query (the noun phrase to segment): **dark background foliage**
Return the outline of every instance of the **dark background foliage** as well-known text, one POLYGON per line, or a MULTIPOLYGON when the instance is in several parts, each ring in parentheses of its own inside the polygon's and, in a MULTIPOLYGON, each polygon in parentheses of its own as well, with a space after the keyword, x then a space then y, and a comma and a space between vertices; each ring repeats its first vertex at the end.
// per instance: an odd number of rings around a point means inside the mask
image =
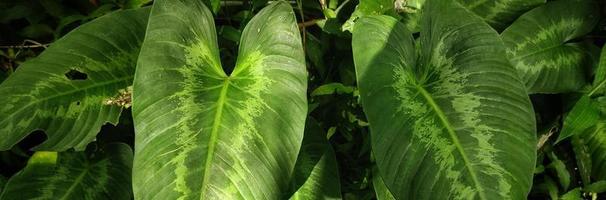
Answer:
MULTIPOLYGON (((375 194, 372 185, 372 173, 373 161, 370 148, 368 127, 358 97, 351 47, 351 33, 341 31, 341 26, 350 16, 358 4, 357 0, 330 1, 323 5, 324 0, 297 0, 292 2, 304 40, 309 75, 309 114, 317 120, 330 139, 338 160, 343 199, 375 199, 375 194)), ((23 62, 37 55, 55 40, 81 24, 118 9, 127 9, 132 0, 0 0, 0 81, 9 76, 23 62)), ((550 182, 557 181, 563 172, 571 175, 571 185, 558 193, 562 194, 582 184, 574 152, 569 140, 553 145, 558 132, 561 128, 564 113, 569 111, 579 95, 575 93, 551 95, 532 95, 531 98, 536 112, 538 135, 553 134, 540 150, 533 190, 528 198, 535 199, 546 199, 550 182), (550 167, 561 162, 564 169, 550 167)), ((221 8, 215 16, 223 66, 234 66, 240 35, 244 27, 254 14, 267 4, 268 0, 243 0, 241 1, 223 1, 221 8)), ((10 150, 0 152, 0 178, 10 177, 24 167, 28 159, 33 153, 30 149, 43 141, 46 137, 42 131, 36 131, 10 150)), ((105 125, 97 137, 98 144, 120 141, 133 146, 134 132, 130 110, 125 110, 117 126, 105 125)), ((594 31, 581 40, 601 48, 606 40, 606 18, 603 18, 594 31)), ((603 13, 606 17, 606 2, 601 2, 603 13)), ((94 143, 88 148, 96 148, 94 143)), ((606 198, 603 194, 600 198, 606 198)))

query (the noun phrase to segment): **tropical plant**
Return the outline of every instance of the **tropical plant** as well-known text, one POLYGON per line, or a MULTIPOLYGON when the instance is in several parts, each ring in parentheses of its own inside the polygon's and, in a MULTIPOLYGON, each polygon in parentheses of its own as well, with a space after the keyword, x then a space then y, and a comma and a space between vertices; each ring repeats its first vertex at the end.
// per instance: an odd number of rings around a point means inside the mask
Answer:
POLYGON ((9 199, 527 199, 600 199, 606 196, 606 20, 606 2, 587 0, 454 0, 277 0, 228 1, 212 0, 94 0, 82 2, 28 0, 0 3, 0 33, 0 56, 0 200, 9 199))

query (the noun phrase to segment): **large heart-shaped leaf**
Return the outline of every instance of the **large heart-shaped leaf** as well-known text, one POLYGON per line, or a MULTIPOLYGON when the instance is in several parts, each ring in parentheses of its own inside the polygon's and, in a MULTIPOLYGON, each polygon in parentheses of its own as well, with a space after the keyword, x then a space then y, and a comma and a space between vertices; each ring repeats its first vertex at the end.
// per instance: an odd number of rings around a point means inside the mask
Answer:
POLYGON ((312 118, 308 118, 306 123, 305 134, 295 168, 293 180, 294 188, 296 191, 289 199, 296 200, 341 199, 341 190, 337 165, 335 154, 330 144, 326 138, 326 133, 319 126, 317 121, 312 118))
POLYGON ((0 85, 0 144, 0 150, 7 150, 34 130, 44 130, 48 138, 38 149, 61 151, 73 147, 80 151, 95 138, 104 122, 117 123, 123 105, 128 104, 115 100, 126 93, 126 88, 132 83, 138 54, 144 35, 149 9, 143 9, 120 11, 101 17, 79 27, 54 43, 39 56, 23 64, 0 85))
POLYGON ((32 199, 53 200, 76 199, 104 199, 127 200, 132 198, 131 181, 131 172, 133 155, 130 147, 125 144, 119 143, 115 143, 106 145, 98 151, 94 152, 36 152, 30 159, 24 169, 9 179, 0 197, 1 200, 15 200, 32 199))
POLYGON ((249 23, 243 31, 237 62, 233 72, 229 75, 224 72, 220 61, 215 29, 211 12, 202 2, 195 0, 184 0, 178 1, 160 0, 154 2, 146 36, 139 59, 134 88, 133 109, 136 130, 134 172, 134 191, 136 199, 276 199, 289 192, 290 180, 303 136, 307 106, 306 96, 307 76, 301 40, 292 8, 285 2, 276 2, 263 9, 249 23))
POLYGON ((591 59, 581 45, 572 41, 591 31, 599 20, 599 10, 596 2, 589 0, 560 0, 551 2, 530 11, 520 17, 501 34, 507 48, 507 53, 526 85, 530 93, 555 93, 575 91, 586 84, 586 71, 591 64, 591 59))
POLYGON ((421 29, 417 53, 412 35, 402 24, 387 16, 361 18, 353 31, 353 50, 361 101, 370 124, 373 151, 380 174, 388 188, 397 199, 524 199, 530 188, 536 156, 535 122, 530 101, 514 69, 504 55, 505 49, 497 33, 486 23, 456 2, 439 0, 427 0, 421 20, 421 29))
POLYGON ((464 6, 482 18, 493 27, 498 30, 502 30, 506 28, 509 23, 513 21, 522 14, 526 11, 531 9, 546 2, 546 0, 457 0, 464 6))

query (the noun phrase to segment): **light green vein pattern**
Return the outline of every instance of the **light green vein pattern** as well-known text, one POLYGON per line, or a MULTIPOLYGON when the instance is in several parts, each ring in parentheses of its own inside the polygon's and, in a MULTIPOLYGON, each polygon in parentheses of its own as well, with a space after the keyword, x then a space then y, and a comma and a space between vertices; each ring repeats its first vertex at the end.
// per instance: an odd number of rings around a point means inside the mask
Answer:
POLYGON ((215 28, 211 12, 202 2, 193 0, 170 1, 162 0, 154 2, 146 36, 140 55, 134 84, 133 109, 136 133, 134 171, 133 175, 135 199, 277 199, 288 193, 290 182, 302 138, 307 107, 306 94, 307 75, 301 42, 293 11, 287 3, 282 2, 274 3, 265 8, 249 22, 243 33, 238 59, 233 72, 229 75, 224 72, 220 61, 215 28))
POLYGON ((92 152, 36 152, 30 159, 26 167, 21 171, 9 179, 8 183, 0 196, 0 200, 20 200, 24 199, 39 200, 57 200, 80 199, 88 200, 105 199, 127 200, 132 198, 131 181, 131 172, 133 155, 130 147, 125 144, 119 143, 105 145, 101 151, 92 152))
POLYGON ((525 12, 535 7, 545 3, 547 0, 457 0, 464 6, 482 18, 495 29, 500 31, 504 29, 514 20, 525 12))
POLYGON ((579 43, 575 43, 572 41, 590 32, 597 23, 599 18, 598 6, 594 1, 576 0, 559 0, 545 4, 526 13, 519 18, 501 34, 507 49, 507 54, 525 83, 529 93, 557 93, 574 91, 586 85, 586 72, 592 64, 591 58, 579 43))
POLYGON ((120 90, 126 88, 131 85, 135 69, 136 61, 144 35, 149 9, 142 9, 119 11, 101 17, 79 27, 54 43, 39 56, 22 64, 13 75, 0 84, 0 143, 0 150, 7 150, 34 130, 44 130, 48 139, 36 149, 61 151, 73 147, 81 151, 87 144, 93 140, 103 124, 107 122, 117 123, 122 107, 114 105, 104 105, 104 101, 118 95, 120 90), (64 75, 71 70, 77 70, 88 75, 86 80, 70 80, 64 75))
POLYGON ((421 20, 420 47, 417 51, 411 34, 402 24, 387 16, 361 18, 354 29, 353 38, 354 58, 362 102, 370 124, 373 152, 377 162, 378 170, 385 183, 396 199, 524 199, 530 188, 535 160, 535 124, 531 105, 523 86, 514 69, 504 57, 504 47, 496 32, 485 23, 456 2, 433 0, 427 0, 421 20))

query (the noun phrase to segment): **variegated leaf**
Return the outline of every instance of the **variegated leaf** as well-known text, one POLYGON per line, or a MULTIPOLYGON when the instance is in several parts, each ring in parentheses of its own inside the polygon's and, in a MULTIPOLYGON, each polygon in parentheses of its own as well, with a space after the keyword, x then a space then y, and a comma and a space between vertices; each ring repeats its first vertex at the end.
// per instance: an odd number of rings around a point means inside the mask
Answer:
POLYGON ((457 0, 462 4, 468 9, 485 20, 489 24, 494 28, 498 30, 502 30, 506 28, 510 23, 525 12, 535 7, 545 3, 547 0, 457 0))
POLYGON ((133 156, 132 151, 126 144, 118 143, 115 143, 106 145, 98 151, 92 153, 86 152, 36 152, 29 160, 26 167, 15 175, 10 178, 0 196, 0 200, 19 200, 28 199, 51 200, 81 199, 86 200, 106 199, 119 200, 127 200, 132 199, 131 178, 131 172, 133 156))
POLYGON ((592 0, 559 0, 547 3, 526 13, 519 18, 501 34, 507 48, 507 54, 525 83, 530 93, 558 93, 575 91, 586 84, 586 72, 591 66, 591 58, 581 46, 573 40, 586 34, 592 30, 598 21, 599 17, 598 5, 592 0))
POLYGON ((134 86, 133 111, 136 133, 134 171, 134 191, 136 199, 278 199, 288 192, 292 174, 303 136, 307 106, 306 96, 307 76, 302 45, 293 10, 287 2, 275 2, 263 9, 251 20, 243 31, 236 66, 231 74, 225 73, 221 64, 212 14, 202 1, 195 0, 159 0, 154 2, 146 35, 139 59, 134 86))
POLYGON ((588 151, 591 156, 591 171, 592 177, 596 180, 606 180, 606 120, 603 119, 594 126, 587 130, 582 134, 580 135, 583 139, 585 145, 587 145, 588 151))
POLYGON ((497 33, 486 23, 455 1, 429 0, 424 5, 418 49, 416 49, 412 35, 402 24, 387 16, 361 18, 357 23, 353 33, 353 52, 361 101, 370 125, 373 152, 381 177, 396 199, 524 199, 530 189, 536 157, 535 121, 532 107, 523 85, 509 61, 504 57, 505 49, 497 33))
POLYGON ((118 11, 99 18, 79 27, 54 43, 39 56, 24 63, 0 85, 0 144, 0 150, 7 150, 34 130, 44 130, 48 139, 36 149, 61 151, 73 147, 80 151, 94 139, 103 124, 107 122, 116 124, 124 104, 116 100, 127 94, 127 89, 132 82, 137 58, 144 35, 149 9, 143 9, 118 11))

